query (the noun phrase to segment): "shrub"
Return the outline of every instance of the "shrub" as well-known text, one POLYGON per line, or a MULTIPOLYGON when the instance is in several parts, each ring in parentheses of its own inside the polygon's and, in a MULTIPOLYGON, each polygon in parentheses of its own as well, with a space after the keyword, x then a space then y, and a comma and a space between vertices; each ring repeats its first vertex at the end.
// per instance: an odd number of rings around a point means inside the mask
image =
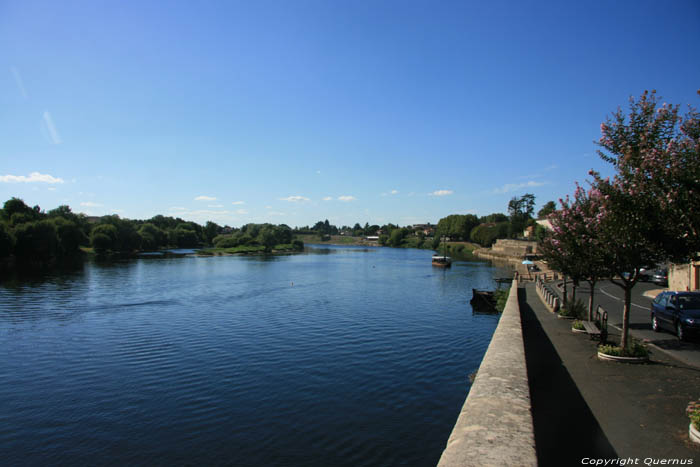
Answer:
POLYGON ((628 347, 625 349, 611 344, 598 346, 598 351, 607 355, 625 357, 648 357, 648 351, 644 345, 639 341, 637 339, 631 338, 628 347))
POLYGON ((582 319, 586 316, 587 310, 586 306, 579 299, 574 303, 569 303, 566 307, 561 309, 559 313, 561 316, 568 317, 572 317, 578 319, 582 319))
POLYGON ((231 248, 235 247, 239 245, 239 238, 232 236, 217 236, 214 240, 214 244, 216 248, 231 248))
POLYGON ((690 419, 693 425, 696 429, 700 430, 700 401, 693 401, 688 404, 686 409, 686 413, 690 419))
POLYGON ((579 330, 583 330, 585 329, 582 321, 578 319, 575 319, 572 325, 573 330, 574 329, 579 330))
POLYGON ((501 289, 494 291, 494 298, 496 301, 496 309, 501 313, 504 309, 511 289, 507 288, 508 289, 501 289))

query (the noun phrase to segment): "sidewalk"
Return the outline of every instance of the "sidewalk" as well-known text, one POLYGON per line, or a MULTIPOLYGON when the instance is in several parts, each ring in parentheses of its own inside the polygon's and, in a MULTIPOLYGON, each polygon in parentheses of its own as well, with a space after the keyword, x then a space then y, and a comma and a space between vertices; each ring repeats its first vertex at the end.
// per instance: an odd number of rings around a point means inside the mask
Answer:
MULTIPOLYGON (((527 365, 530 385, 538 460, 540 465, 581 465, 582 458, 639 458, 638 465, 644 465, 644 458, 663 459, 693 459, 693 464, 700 462, 700 446, 688 441, 689 419, 684 415, 688 401, 700 399, 700 370, 683 364, 652 348, 649 364, 624 364, 598 361, 596 357, 596 342, 585 335, 571 333, 571 320, 559 319, 545 308, 536 293, 534 284, 528 283, 519 292, 527 365)), ((610 340, 619 341, 619 332, 610 327, 610 340)))

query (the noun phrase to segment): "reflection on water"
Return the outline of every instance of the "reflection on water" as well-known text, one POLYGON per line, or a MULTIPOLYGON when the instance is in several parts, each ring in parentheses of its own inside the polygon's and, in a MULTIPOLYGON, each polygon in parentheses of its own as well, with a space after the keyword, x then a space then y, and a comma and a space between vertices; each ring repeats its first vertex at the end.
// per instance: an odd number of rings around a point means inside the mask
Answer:
POLYGON ((485 263, 456 263, 452 271, 432 269, 429 251, 325 246, 300 255, 229 257, 167 256, 105 262, 89 261, 78 269, 3 279, 0 288, 0 456, 6 464, 108 464, 363 465, 435 465, 463 402, 469 383, 466 376, 477 369, 499 316, 471 315, 471 288, 494 288, 493 278, 504 274, 485 263))

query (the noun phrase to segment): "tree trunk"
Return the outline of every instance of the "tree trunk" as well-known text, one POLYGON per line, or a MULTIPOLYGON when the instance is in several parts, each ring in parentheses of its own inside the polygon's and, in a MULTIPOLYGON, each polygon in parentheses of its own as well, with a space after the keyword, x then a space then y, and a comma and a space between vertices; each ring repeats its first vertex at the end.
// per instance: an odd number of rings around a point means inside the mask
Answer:
POLYGON ((588 309, 588 321, 592 321, 593 319, 594 294, 594 292, 596 281, 588 281, 590 286, 589 300, 588 309))
POLYGON ((623 350, 627 348, 628 342, 629 320, 631 305, 631 286, 624 287, 624 304, 623 315, 622 330, 621 341, 620 346, 623 350))
POLYGON ((572 287, 572 306, 575 306, 576 302, 576 295, 577 283, 575 282, 573 282, 572 287))
POLYGON ((567 303, 568 299, 567 294, 567 280, 566 275, 563 275, 563 281, 564 279, 563 286, 563 306, 566 307, 567 307, 567 303))

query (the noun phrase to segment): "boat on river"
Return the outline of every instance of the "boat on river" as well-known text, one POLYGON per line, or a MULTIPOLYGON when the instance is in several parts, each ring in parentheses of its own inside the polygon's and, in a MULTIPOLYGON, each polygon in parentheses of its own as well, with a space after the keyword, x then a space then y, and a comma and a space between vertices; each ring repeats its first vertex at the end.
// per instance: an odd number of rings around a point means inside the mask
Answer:
POLYGON ((432 265, 438 267, 442 267, 447 268, 451 267, 451 259, 449 256, 441 255, 433 255, 432 258, 432 265))
POLYGON ((437 254, 432 256, 432 265, 436 267, 448 268, 451 267, 451 258, 448 256, 446 256, 446 246, 441 237, 441 243, 443 246, 443 255, 437 254))

